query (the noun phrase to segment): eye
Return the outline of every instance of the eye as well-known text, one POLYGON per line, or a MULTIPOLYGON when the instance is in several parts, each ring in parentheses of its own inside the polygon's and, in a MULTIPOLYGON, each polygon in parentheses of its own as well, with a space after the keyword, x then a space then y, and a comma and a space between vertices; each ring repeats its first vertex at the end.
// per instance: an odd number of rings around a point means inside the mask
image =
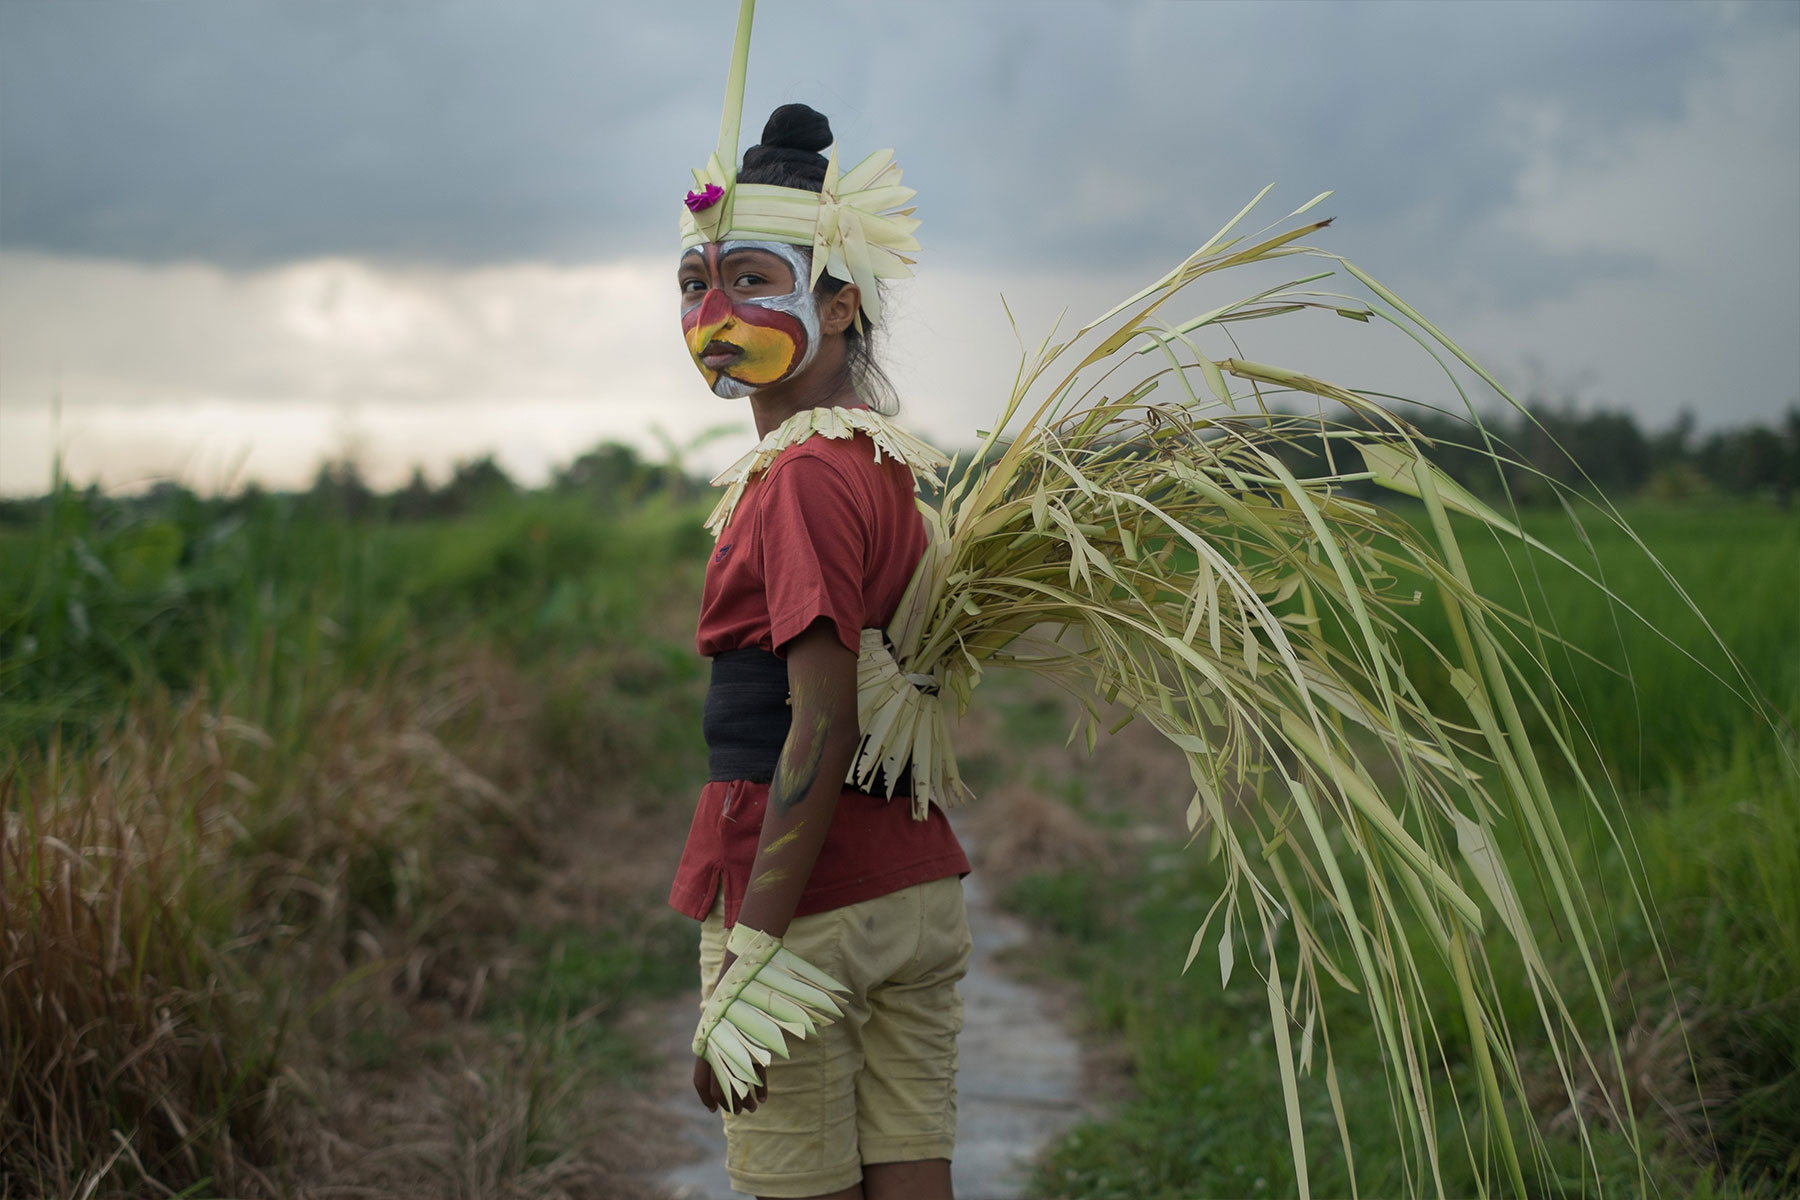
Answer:
POLYGON ((706 289, 706 284, 704 280, 697 278, 688 278, 680 281, 680 288, 683 294, 690 295, 702 294, 706 289))
POLYGON ((767 278, 754 272, 747 271, 739 274, 736 278, 735 286, 742 288, 752 288, 760 286, 768 282, 767 278))

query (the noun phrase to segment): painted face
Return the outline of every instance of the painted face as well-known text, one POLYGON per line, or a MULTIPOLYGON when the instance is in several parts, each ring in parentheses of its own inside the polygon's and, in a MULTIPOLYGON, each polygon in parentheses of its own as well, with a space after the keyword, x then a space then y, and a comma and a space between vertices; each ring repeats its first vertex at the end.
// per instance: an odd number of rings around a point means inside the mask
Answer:
POLYGON ((682 258, 680 276, 682 296, 681 325, 689 351, 711 390, 723 398, 740 398, 799 373, 814 359, 820 335, 819 312, 809 284, 810 264, 796 247, 783 243, 763 241, 730 241, 693 247, 682 258))

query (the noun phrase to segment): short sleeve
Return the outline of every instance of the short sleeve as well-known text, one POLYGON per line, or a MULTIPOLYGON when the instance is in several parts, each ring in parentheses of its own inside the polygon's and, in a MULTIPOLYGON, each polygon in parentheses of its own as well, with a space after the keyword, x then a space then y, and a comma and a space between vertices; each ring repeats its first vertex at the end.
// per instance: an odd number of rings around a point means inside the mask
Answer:
POLYGON ((778 461, 762 481, 759 550, 774 652, 783 655, 786 645, 822 616, 833 624, 839 640, 853 653, 858 652, 866 615, 864 568, 873 534, 873 512, 868 502, 835 465, 816 456, 791 454, 778 461))

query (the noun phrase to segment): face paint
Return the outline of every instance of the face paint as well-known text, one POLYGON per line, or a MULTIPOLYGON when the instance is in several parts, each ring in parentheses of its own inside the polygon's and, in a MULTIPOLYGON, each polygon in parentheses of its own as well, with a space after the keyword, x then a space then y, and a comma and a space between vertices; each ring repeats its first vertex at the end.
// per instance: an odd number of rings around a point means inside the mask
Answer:
POLYGON ((820 335, 819 314, 809 283, 810 265, 798 248, 780 242, 730 241, 703 245, 687 255, 703 259, 707 290, 700 294, 684 293, 681 321, 685 341, 696 364, 712 391, 723 398, 740 398, 799 373, 814 359, 820 335), (751 249, 764 251, 779 257, 792 271, 794 286, 787 294, 732 299, 727 289, 728 273, 741 270, 741 262, 731 262, 734 252, 751 249))

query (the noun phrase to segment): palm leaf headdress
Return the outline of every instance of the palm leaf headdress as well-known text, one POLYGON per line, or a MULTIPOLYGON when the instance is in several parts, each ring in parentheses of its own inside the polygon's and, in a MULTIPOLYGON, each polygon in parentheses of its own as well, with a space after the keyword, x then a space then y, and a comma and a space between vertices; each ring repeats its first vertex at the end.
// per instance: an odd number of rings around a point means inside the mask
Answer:
MULTIPOLYGON (((1559 697, 1534 691, 1545 633, 1486 600, 1471 583, 1452 518, 1549 552, 1434 466, 1416 429, 1359 393, 1301 372, 1202 350, 1228 324, 1320 312, 1391 325, 1506 392, 1450 339, 1354 264, 1302 243, 1330 222, 1302 218, 1324 194, 1257 234, 1237 232, 1268 189, 1176 268, 1061 341, 1053 334, 1024 359, 999 421, 937 507, 922 506, 932 541, 889 628, 865 633, 858 680, 863 744, 850 778, 864 787, 910 763, 916 814, 967 799, 947 727, 991 666, 1021 668, 1055 679, 1085 704, 1090 747, 1106 702, 1152 724, 1187 761, 1186 826, 1219 865, 1221 890, 1187 951, 1187 965, 1213 943, 1228 984, 1240 944, 1258 949, 1300 1189, 1309 1191, 1298 1085, 1325 1041, 1325 1071, 1346 1153, 1350 1147, 1321 1004, 1328 985, 1360 994, 1381 1045, 1415 1190, 1443 1192, 1431 1064, 1449 1061, 1425 993, 1425 960, 1448 965, 1465 1034, 1460 1056, 1477 1070, 1489 1152, 1513 1190, 1526 1195, 1527 1162, 1546 1162, 1536 1126, 1512 1129, 1508 1103, 1527 1108, 1513 1033, 1503 1018, 1488 947, 1504 943, 1521 964, 1564 1086, 1573 1091, 1585 1040, 1551 972, 1509 863, 1523 862, 1598 1001, 1615 1070, 1620 1050, 1610 1021, 1599 934, 1545 780, 1552 761, 1592 796, 1567 730, 1576 724, 1559 697), (1224 272, 1299 257, 1329 267, 1179 320, 1168 311, 1186 288, 1224 272), (1453 647, 1433 649, 1409 619, 1422 597, 1407 580, 1425 579, 1449 616, 1453 647), (1422 523, 1356 496, 1372 484, 1420 501, 1422 523), (1349 297, 1314 286, 1341 269, 1368 292, 1349 297), (1300 397, 1319 413, 1296 417, 1269 404, 1300 397), (1438 679, 1415 676, 1424 660, 1438 679)), ((870 433, 878 448, 928 474, 944 461, 873 413, 803 412, 716 481, 732 485, 712 522, 721 527, 743 485, 784 448, 808 437, 870 433)), ((1628 1095, 1614 1121, 1639 1146, 1628 1095)))
POLYGON ((732 239, 776 241, 808 247, 812 252, 812 284, 824 274, 858 286, 862 298, 857 318, 859 329, 864 316, 879 326, 881 316, 878 280, 910 277, 918 223, 907 203, 917 193, 904 185, 892 149, 877 150, 849 169, 840 171, 836 147, 832 147, 821 191, 737 182, 737 155, 754 0, 742 0, 717 148, 704 167, 692 171, 697 188, 689 193, 679 220, 683 248, 732 239))

